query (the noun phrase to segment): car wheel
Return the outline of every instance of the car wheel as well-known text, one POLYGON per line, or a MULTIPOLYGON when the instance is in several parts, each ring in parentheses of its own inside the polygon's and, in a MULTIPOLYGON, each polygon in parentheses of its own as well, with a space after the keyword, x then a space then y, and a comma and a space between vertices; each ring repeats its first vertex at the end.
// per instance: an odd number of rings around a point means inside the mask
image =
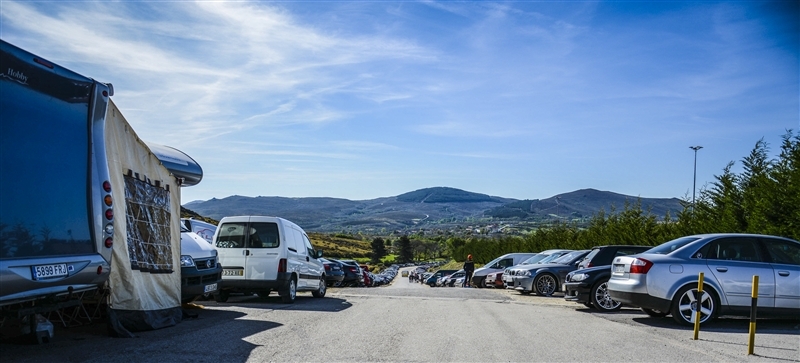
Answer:
POLYGON ((321 298, 325 296, 326 292, 326 285, 323 280, 321 280, 318 288, 319 289, 312 292, 312 295, 317 298, 321 298))
POLYGON ((266 298, 270 295, 271 291, 272 290, 267 290, 265 291, 257 292, 257 296, 259 296, 261 298, 266 298))
POLYGON ((597 310, 601 312, 611 312, 620 310, 622 303, 612 300, 608 292, 608 280, 598 282, 593 286, 591 296, 591 305, 597 310))
POLYGON ((670 313, 655 309, 641 308, 641 310, 651 317, 658 318, 664 317, 668 315, 670 313))
POLYGON ((287 288, 283 295, 281 295, 282 301, 282 302, 287 304, 294 303, 294 302, 296 298, 296 282, 295 278, 291 278, 290 280, 287 288))
POLYGON ((223 302, 223 303, 227 301, 229 297, 229 292, 226 290, 220 290, 216 295, 215 293, 214 298, 216 302, 223 302))
POLYGON ((543 296, 551 296, 555 292, 557 284, 555 277, 549 274, 545 273, 536 278, 534 282, 534 289, 537 294, 543 296))
POLYGON ((695 309, 698 306, 700 310, 700 323, 702 324, 715 318, 718 311, 718 300, 712 290, 703 291, 701 296, 697 298, 698 291, 696 286, 688 285, 682 288, 677 292, 673 301, 671 311, 673 319, 677 322, 684 325, 694 325, 696 316, 695 309))
POLYGON ((476 283, 476 287, 481 288, 485 287, 485 282, 486 276, 479 278, 477 282, 476 283))

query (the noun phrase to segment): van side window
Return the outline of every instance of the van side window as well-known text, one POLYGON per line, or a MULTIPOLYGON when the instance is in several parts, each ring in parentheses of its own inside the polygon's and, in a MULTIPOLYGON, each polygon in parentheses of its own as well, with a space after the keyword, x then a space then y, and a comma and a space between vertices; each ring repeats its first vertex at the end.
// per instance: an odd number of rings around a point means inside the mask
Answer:
POLYGON ((244 248, 245 235, 244 232, 247 227, 245 223, 225 223, 219 227, 220 229, 215 245, 218 248, 244 248))
POLYGON ((302 243, 303 240, 302 233, 298 230, 294 228, 290 228, 291 232, 293 235, 293 241, 296 251, 299 255, 306 256, 307 252, 303 242, 302 243))
POLYGON ((258 222, 251 224, 249 239, 249 248, 275 248, 279 246, 279 236, 277 223, 268 223, 258 222))
POLYGON ((315 251, 309 239, 306 234, 303 233, 302 236, 305 243, 306 248, 309 256, 316 256, 315 251))

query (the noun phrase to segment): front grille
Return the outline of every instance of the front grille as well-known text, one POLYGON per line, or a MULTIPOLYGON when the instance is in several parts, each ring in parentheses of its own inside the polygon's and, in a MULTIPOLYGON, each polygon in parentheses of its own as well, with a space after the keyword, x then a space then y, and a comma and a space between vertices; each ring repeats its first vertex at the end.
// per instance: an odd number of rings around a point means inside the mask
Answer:
POLYGON ((209 258, 211 259, 194 260, 196 266, 198 270, 203 270, 212 269, 216 268, 216 259, 214 258, 209 258))
POLYGON ((200 276, 195 276, 182 279, 186 282, 183 284, 189 286, 198 285, 205 285, 211 283, 218 282, 221 278, 221 273, 214 273, 216 274, 211 274, 200 276))

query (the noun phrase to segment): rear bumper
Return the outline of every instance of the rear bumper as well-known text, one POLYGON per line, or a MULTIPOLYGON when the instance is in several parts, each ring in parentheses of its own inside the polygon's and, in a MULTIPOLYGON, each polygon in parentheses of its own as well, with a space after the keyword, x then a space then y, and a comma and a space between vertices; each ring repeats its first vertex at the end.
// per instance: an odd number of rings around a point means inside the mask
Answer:
POLYGON ((199 270, 195 267, 181 267, 181 300, 185 300, 197 297, 209 293, 214 293, 218 291, 221 286, 222 277, 221 276, 222 268, 219 264, 217 268, 211 269, 199 270), (210 290, 206 291, 206 286, 209 286, 210 290), (216 283, 216 287, 212 286, 216 283))
POLYGON ((248 292, 251 291, 262 291, 268 289, 278 291, 283 290, 288 287, 289 282, 291 278, 291 273, 279 272, 275 280, 241 280, 225 279, 221 280, 220 290, 227 290, 248 292))
POLYGON ((657 310, 666 312, 670 310, 671 301, 660 298, 654 297, 648 294, 643 293, 625 292, 623 291, 609 290, 609 294, 612 299, 623 303, 624 304, 642 308, 657 310))

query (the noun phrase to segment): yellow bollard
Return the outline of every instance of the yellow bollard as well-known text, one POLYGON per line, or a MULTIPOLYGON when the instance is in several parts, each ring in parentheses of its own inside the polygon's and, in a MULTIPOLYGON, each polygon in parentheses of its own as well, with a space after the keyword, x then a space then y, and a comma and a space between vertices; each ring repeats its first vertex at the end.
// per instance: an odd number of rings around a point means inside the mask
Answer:
POLYGON ((758 288, 759 276, 754 275, 752 281, 751 306, 749 332, 748 355, 754 355, 754 344, 756 325, 757 300, 758 294, 758 288))
POLYGON ((693 340, 699 340, 699 331, 701 315, 701 306, 703 291, 704 273, 700 271, 698 281, 698 288, 697 299, 695 303, 696 308, 695 309, 694 335, 693 340))

